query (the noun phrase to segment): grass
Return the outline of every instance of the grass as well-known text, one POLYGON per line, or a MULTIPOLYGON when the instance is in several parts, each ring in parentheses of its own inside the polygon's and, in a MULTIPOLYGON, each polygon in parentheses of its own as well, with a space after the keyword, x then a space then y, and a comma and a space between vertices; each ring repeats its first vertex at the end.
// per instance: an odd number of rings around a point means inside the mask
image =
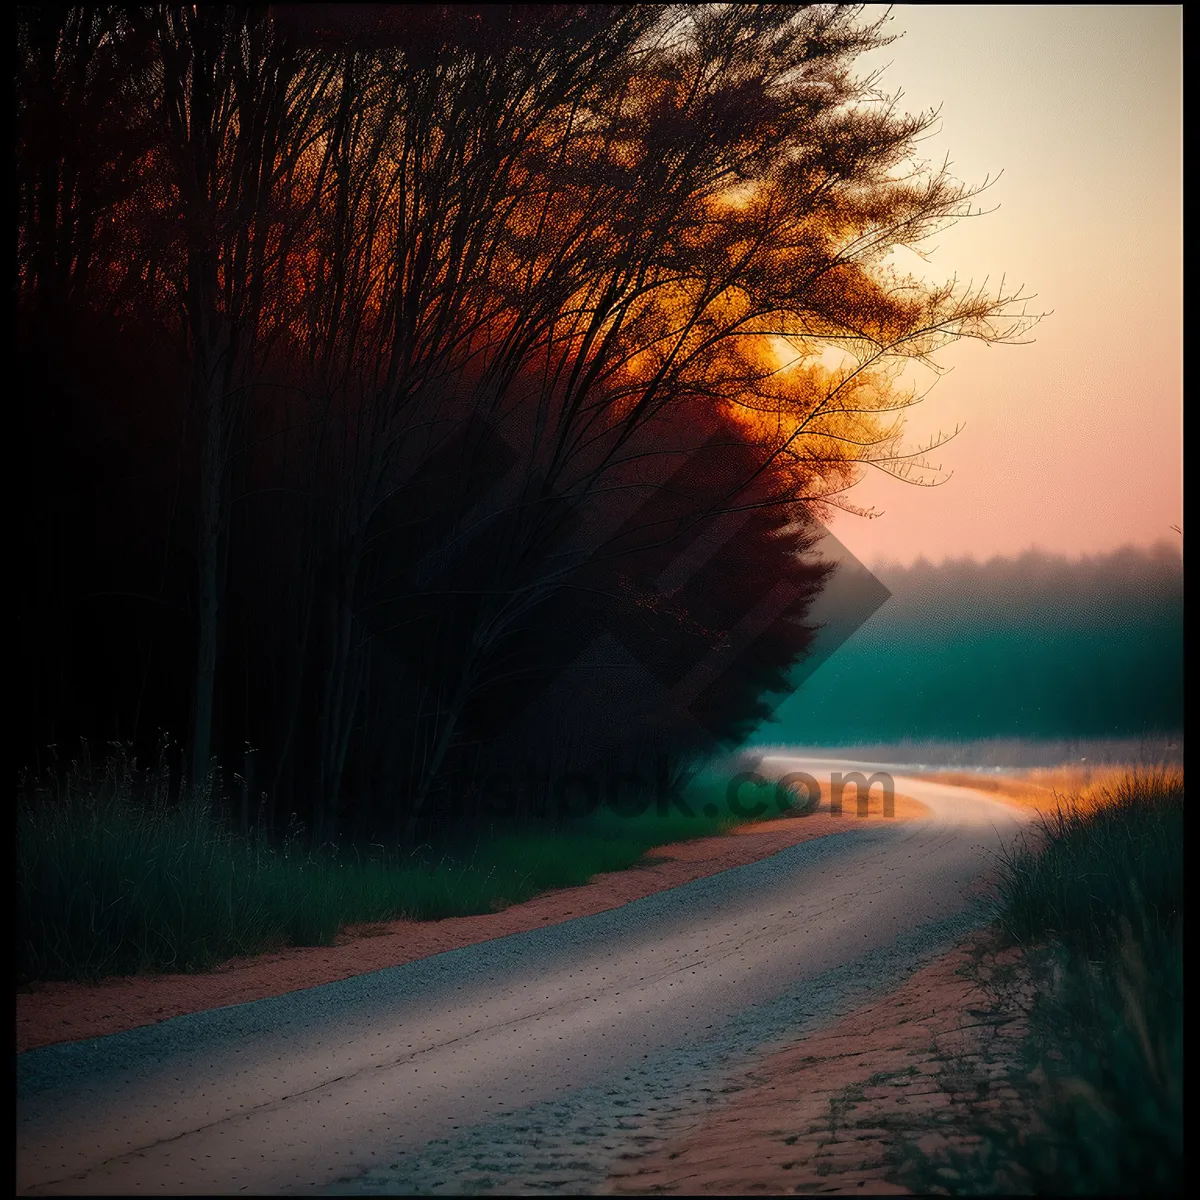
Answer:
POLYGON ((26 787, 18 804, 18 981, 76 979, 154 971, 202 971, 238 955, 250 955, 289 945, 329 945, 344 927, 402 918, 428 919, 493 912, 547 890, 583 884, 597 874, 629 868, 656 846, 725 831, 738 822, 724 806, 724 776, 713 773, 696 777, 685 795, 696 815, 651 808, 634 817, 603 810, 557 828, 535 828, 482 839, 453 853, 410 852, 382 847, 307 850, 294 828, 282 845, 234 835, 216 818, 211 796, 173 796, 163 763, 145 772, 116 752, 98 777, 78 765, 50 786, 26 787))
MULTIPOLYGON (((1000 928, 1007 942, 1023 948, 1021 966, 1032 994, 1022 1058, 1012 1080, 1022 1098, 1017 1111, 995 1111, 971 1130, 982 1138, 976 1152, 954 1160, 959 1194, 1022 1191, 1049 1195, 1168 1194, 1183 1191, 1183 917, 1183 776, 1180 768, 1160 768, 1103 779, 1042 817, 1039 835, 1016 847, 1002 863, 1000 928)), ((997 1008, 1012 1004, 997 993, 997 1008)))
POLYGON ((1168 1193, 1182 1190, 1183 1176, 1183 781, 1181 769, 1133 772, 1043 819, 1043 847, 1020 846, 1006 862, 1002 885, 1002 928, 1012 941, 1036 947, 1030 961, 1039 983, 1026 1052, 1038 1090, 1039 1130, 1026 1139, 1020 1158, 1035 1191, 1061 1194, 1168 1193))
POLYGON ((1038 842, 1018 844, 1005 861, 1001 885, 1003 930, 1017 944, 1051 937, 1063 950, 1092 959, 1112 952, 1112 939, 1127 925, 1138 937, 1175 932, 1182 924, 1183 858, 1183 782, 1181 769, 1133 772, 1067 801, 1041 818, 1038 842))

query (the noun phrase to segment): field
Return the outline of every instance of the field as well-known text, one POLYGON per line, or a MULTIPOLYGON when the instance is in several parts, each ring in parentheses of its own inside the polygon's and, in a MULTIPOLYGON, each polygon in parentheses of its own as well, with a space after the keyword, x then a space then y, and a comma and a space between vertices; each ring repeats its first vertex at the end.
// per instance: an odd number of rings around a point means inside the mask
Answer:
POLYGON ((925 770, 943 768, 983 774, 1075 769, 1088 770, 1101 766, 1144 766, 1181 764, 1183 756, 1182 734, 1163 734, 1142 737, 1064 738, 991 737, 967 739, 917 738, 886 741, 848 740, 835 745, 755 744, 752 751, 757 754, 788 753, 814 757, 910 765, 925 770))
POLYGON ((990 774, 968 771, 923 771, 921 777, 956 786, 975 788, 1041 811, 1052 812, 1064 803, 1078 811, 1088 811, 1105 803, 1114 789, 1119 788, 1130 773, 1138 769, 1136 764, 1102 764, 1097 765, 1075 764, 1030 769, 1002 774, 990 774))

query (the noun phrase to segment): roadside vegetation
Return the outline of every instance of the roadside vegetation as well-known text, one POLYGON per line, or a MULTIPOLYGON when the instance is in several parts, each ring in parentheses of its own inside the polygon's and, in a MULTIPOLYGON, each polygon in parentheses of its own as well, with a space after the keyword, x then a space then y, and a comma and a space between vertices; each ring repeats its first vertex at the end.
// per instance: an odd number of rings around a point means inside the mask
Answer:
POLYGON ((585 816, 529 823, 414 848, 380 845, 314 844, 295 821, 282 839, 236 832, 219 816, 224 807, 214 794, 179 793, 163 760, 145 771, 119 752, 95 773, 76 763, 53 780, 25 786, 18 801, 18 980, 81 979, 154 971, 202 971, 232 957, 260 953, 286 945, 329 945, 345 926, 400 918, 429 919, 493 912, 550 889, 580 885, 600 873, 629 868, 656 846, 722 832, 742 821, 725 804, 725 775, 714 771, 697 775, 680 796, 691 815, 653 795, 627 798, 624 812, 605 806, 585 816))
POLYGON ((1004 865, 1002 929, 1016 943, 1032 946, 1031 965, 1038 983, 1026 1048, 1037 1089, 1038 1124, 1017 1153, 1037 1192, 1080 1194, 1178 1192, 1183 1186, 1183 777, 1181 770, 1133 773, 1080 802, 1066 804, 1043 822, 1045 847, 1021 846, 1004 865))
POLYGON ((951 1155, 951 1167, 929 1160, 928 1190, 969 1194, 1018 1191, 1052 1195, 1171 1194, 1183 1191, 1183 770, 1143 768, 1091 787, 1043 817, 1037 833, 1002 860, 1000 929, 1005 943, 1022 949, 1016 980, 993 986, 996 1009, 1027 1019, 1022 1053, 1011 1074, 1020 1102, 978 1116, 974 1152, 951 1155))

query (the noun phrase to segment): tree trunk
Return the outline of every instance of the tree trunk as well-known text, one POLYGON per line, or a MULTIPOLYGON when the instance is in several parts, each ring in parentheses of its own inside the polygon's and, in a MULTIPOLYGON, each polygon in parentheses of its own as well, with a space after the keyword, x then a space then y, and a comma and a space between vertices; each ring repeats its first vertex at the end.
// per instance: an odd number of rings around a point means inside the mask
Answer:
POLYGON ((245 838, 249 834, 250 806, 250 801, 254 792, 255 752, 247 743, 244 759, 242 775, 240 818, 239 824, 241 836, 245 838))
POLYGON ((336 812, 350 724, 357 699, 357 688, 351 680, 355 557, 352 553, 347 561, 339 561, 336 566, 329 611, 328 659, 323 696, 318 792, 314 799, 314 834, 319 841, 324 834, 330 810, 336 812))
POLYGON ((214 697, 218 641, 221 512, 224 458, 222 445, 220 388, 210 374, 203 387, 201 408, 203 425, 199 498, 200 516, 199 527, 197 598, 197 654, 194 683, 191 740, 191 778, 193 785, 204 785, 211 767, 214 697))
POLYGON ((464 672, 446 714, 446 719, 437 736, 432 756, 423 770, 421 780, 411 806, 404 833, 404 841, 410 845, 415 841, 417 827, 435 781, 440 772, 457 730, 457 726, 468 691, 467 682, 467 672, 464 672))

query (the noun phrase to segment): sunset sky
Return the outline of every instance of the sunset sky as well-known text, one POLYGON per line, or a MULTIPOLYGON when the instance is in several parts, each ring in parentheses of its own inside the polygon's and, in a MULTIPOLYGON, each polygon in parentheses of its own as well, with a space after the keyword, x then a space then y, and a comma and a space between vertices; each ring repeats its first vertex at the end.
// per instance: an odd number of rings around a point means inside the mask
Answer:
POLYGON ((832 529, 863 562, 1012 554, 1032 546, 1075 556, 1174 538, 1169 526, 1182 523, 1182 13, 1179 6, 900 6, 893 8, 890 30, 905 36, 858 62, 862 70, 886 67, 881 84, 890 94, 902 89, 908 111, 942 106, 942 120, 923 148, 931 161, 949 157, 955 177, 971 184, 1004 173, 980 201, 994 213, 963 222, 937 239, 928 266, 910 256, 910 268, 930 279, 958 278, 1024 284, 1036 311, 1051 311, 1026 346, 955 345, 941 360, 952 368, 909 419, 913 440, 963 424, 965 430, 933 458, 954 475, 941 489, 920 489, 874 475, 851 493, 854 502, 884 511, 874 522, 841 515, 832 529))

